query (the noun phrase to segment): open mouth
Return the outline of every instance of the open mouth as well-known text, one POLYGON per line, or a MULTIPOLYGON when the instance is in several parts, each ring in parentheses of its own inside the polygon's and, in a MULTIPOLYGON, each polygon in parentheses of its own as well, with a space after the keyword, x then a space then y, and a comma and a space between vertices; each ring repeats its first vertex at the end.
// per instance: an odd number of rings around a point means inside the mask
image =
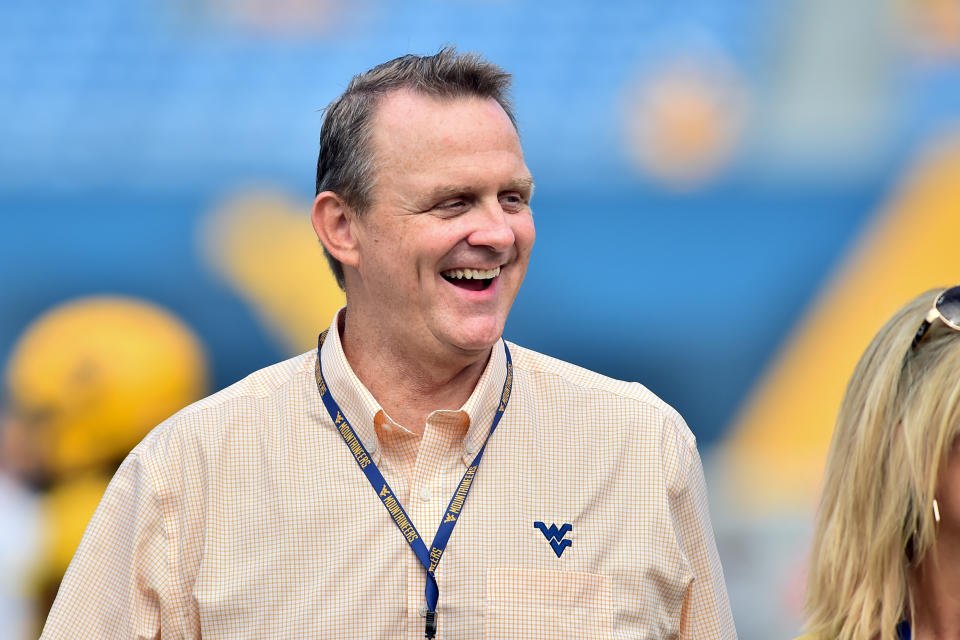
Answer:
POLYGON ((455 286, 472 291, 480 291, 489 288, 495 278, 499 275, 501 270, 499 266, 495 268, 487 270, 467 269, 453 269, 442 272, 441 274, 443 278, 455 286))

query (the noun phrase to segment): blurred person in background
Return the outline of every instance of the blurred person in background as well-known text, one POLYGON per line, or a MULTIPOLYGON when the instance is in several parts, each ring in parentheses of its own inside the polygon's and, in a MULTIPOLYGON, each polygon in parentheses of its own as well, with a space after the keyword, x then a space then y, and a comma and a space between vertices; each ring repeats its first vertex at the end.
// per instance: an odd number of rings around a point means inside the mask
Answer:
MULTIPOLYGON (((30 500, 4 501, 9 507, 0 517, 20 518, 17 524, 4 528, 7 533, 24 526, 23 514, 30 506, 37 519, 27 540, 4 546, 4 552, 29 563, 30 570, 18 572, 20 602, 33 604, 26 627, 38 625, 45 618, 85 526, 110 479, 127 453, 156 423, 206 392, 207 365, 203 350, 193 333, 175 316, 156 305, 135 299, 111 296, 85 297, 57 306, 36 319, 17 340, 5 369, 4 389, 7 402, 2 433, 2 457, 4 476, 30 500)), ((37 637, 37 628, 24 636, 5 627, 5 638, 37 637)))
POLYGON ((524 278, 535 235, 530 202, 534 189, 507 96, 510 74, 476 56, 445 49, 433 57, 403 56, 358 75, 328 108, 322 129, 313 223, 348 302, 320 336, 317 349, 259 372, 175 415, 135 448, 115 476, 80 545, 44 629, 44 638, 264 637, 385 638, 570 638, 651 637, 731 639, 736 637, 709 518, 703 474, 694 438, 678 413, 640 385, 616 381, 501 340, 508 313, 524 278))
POLYGON ((33 453, 29 432, 4 402, 0 407, 0 627, 3 631, 3 637, 12 640, 23 640, 36 637, 38 631, 35 612, 34 567, 40 562, 40 548, 38 543, 43 533, 39 497, 31 481, 33 453))
POLYGON ((840 409, 828 458, 824 488, 812 546, 807 601, 809 640, 919 640, 960 638, 960 381, 960 287, 921 294, 895 314, 875 336, 854 371, 840 409))

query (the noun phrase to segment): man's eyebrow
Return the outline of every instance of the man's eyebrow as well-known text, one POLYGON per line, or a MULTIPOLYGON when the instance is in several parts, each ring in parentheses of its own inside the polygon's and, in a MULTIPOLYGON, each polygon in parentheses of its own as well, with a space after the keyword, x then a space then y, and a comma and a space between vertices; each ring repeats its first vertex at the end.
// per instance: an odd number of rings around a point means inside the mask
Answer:
MULTIPOLYGON (((473 192, 476 188, 466 185, 449 184, 437 187, 429 192, 429 199, 440 199, 457 196, 473 192)), ((511 180, 501 187, 499 191, 517 191, 526 192, 532 195, 534 188, 534 180, 530 177, 525 177, 511 180)))
POLYGON ((432 200, 439 199, 461 195, 470 192, 471 188, 464 185, 444 185, 431 190, 430 190, 428 198, 432 200))
POLYGON ((512 190, 526 192, 531 196, 532 196, 535 187, 533 177, 525 177, 512 180, 505 186, 503 190, 512 190))

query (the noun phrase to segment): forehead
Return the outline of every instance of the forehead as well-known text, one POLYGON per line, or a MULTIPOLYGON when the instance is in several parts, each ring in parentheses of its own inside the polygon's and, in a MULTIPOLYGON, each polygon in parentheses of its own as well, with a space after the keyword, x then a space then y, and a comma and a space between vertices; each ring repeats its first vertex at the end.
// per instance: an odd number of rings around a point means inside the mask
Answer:
POLYGON ((467 97, 441 98, 420 94, 410 90, 398 90, 385 95, 374 114, 372 125, 372 149, 379 167, 397 164, 408 166, 454 156, 468 156, 489 153, 502 152, 515 154, 522 159, 522 151, 516 130, 503 108, 493 98, 467 97))

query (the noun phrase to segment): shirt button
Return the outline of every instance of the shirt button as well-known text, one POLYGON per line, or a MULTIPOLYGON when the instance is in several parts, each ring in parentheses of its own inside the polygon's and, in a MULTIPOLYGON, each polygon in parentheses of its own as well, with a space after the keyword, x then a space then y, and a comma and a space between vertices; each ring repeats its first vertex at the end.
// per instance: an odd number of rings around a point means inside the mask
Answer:
POLYGON ((425 617, 427 613, 427 607, 424 603, 418 607, 418 613, 421 617, 425 617))
POLYGON ((432 496, 432 492, 429 487, 426 487, 421 490, 420 495, 422 501, 427 502, 431 500, 432 496))

